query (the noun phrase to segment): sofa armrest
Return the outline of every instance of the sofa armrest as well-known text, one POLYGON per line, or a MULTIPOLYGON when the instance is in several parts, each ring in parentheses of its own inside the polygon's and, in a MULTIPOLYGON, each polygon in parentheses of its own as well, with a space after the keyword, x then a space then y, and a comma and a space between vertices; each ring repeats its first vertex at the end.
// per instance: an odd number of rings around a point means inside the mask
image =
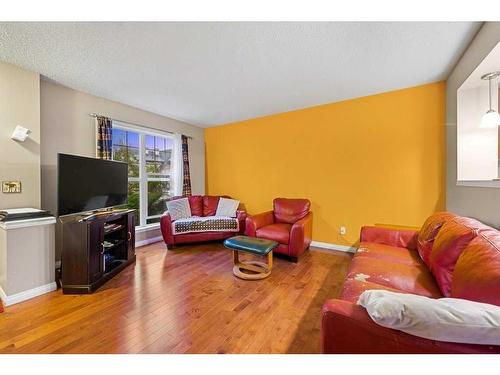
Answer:
POLYGON ((348 301, 333 299, 325 302, 322 309, 321 332, 321 338, 322 352, 332 354, 407 354, 426 353, 430 354, 437 353, 500 353, 500 346, 464 344, 431 340, 411 335, 398 330, 383 327, 373 322, 363 307, 348 301))
POLYGON ((441 352, 433 345, 433 341, 410 335, 403 332, 380 326, 373 321, 363 307, 349 301, 335 300, 327 300, 323 306, 321 325, 321 343, 323 353, 362 353, 366 354, 405 353, 409 354, 416 353, 430 353, 441 352))
POLYGON ((407 248, 415 250, 417 247, 417 241, 418 231, 413 230, 397 229, 380 227, 370 226, 365 226, 361 228, 360 242, 373 242, 396 247, 407 248))
POLYGON ((291 230, 290 234, 289 247, 289 255, 293 257, 297 257, 301 255, 309 246, 311 242, 312 238, 312 223, 313 215, 310 211, 305 217, 299 220, 293 224, 291 230))
MULTIPOLYGON (((339 354, 358 353, 371 354, 394 353, 421 353, 426 352, 416 344, 414 348, 411 344, 413 338, 417 341, 427 341, 432 345, 432 341, 412 336, 405 333, 380 326, 373 322, 364 308, 352 302, 341 300, 329 300, 323 305, 321 327, 321 336, 322 352, 330 354, 335 353, 339 354), (408 336, 405 344, 404 336, 408 336)), ((431 345, 427 345, 427 352, 434 352, 431 345)))
POLYGON ((247 214, 246 211, 242 210, 237 210, 236 214, 238 215, 236 216, 239 224, 239 234, 244 234, 245 232, 247 214))
POLYGON ((246 224, 245 233, 247 236, 254 237, 256 236, 256 231, 263 226, 270 225, 274 223, 274 211, 268 211, 266 212, 250 216, 247 216, 246 220, 246 224))
POLYGON ((172 231, 172 222, 171 217, 167 211, 166 213, 165 213, 161 216, 160 221, 160 227, 161 231, 164 241, 167 245, 173 245, 174 243, 174 237, 172 231))

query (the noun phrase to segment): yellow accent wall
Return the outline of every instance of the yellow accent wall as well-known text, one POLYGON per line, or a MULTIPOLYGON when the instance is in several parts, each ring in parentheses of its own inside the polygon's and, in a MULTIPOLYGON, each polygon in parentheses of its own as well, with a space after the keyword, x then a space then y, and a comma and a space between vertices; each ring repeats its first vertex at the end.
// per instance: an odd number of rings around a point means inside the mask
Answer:
POLYGON ((314 214, 313 240, 350 246, 358 241, 360 226, 379 224, 419 227, 429 214, 445 208, 445 82, 439 82, 400 90, 209 128, 205 130, 206 154, 206 189, 209 195, 226 194, 240 200, 250 214, 272 209, 272 200, 276 197, 302 197, 311 199, 314 214), (339 233, 339 226, 346 226, 348 232, 343 237, 339 233))

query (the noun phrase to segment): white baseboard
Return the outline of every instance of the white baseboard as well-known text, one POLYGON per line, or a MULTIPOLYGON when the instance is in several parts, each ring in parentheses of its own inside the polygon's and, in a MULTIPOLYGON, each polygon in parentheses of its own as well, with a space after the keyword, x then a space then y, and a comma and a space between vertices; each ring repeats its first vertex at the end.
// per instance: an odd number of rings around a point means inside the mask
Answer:
POLYGON ((163 240, 163 237, 161 236, 156 236, 158 237, 149 238, 144 240, 138 241, 135 242, 136 249, 138 247, 139 247, 147 245, 153 243, 159 242, 163 240))
POLYGON ((324 249, 340 251, 354 253, 357 251, 357 248, 353 246, 338 245, 338 244, 329 243, 314 241, 312 241, 311 244, 312 247, 316 247, 324 249))
POLYGON ((0 286, 0 296, 4 304, 4 306, 8 306, 22 302, 27 300, 41 295, 47 293, 57 290, 57 284, 54 282, 24 291, 13 295, 7 296, 2 288, 0 286))

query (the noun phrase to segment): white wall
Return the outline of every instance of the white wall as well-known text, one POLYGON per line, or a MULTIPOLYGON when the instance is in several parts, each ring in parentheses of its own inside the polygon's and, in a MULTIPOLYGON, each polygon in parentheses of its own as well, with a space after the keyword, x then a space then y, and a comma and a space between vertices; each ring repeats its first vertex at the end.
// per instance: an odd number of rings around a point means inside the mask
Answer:
POLYGON ((500 40, 500 22, 486 22, 476 36, 455 67, 447 81, 447 192, 446 201, 448 210, 467 216, 474 217, 490 225, 500 227, 500 217, 499 213, 500 201, 500 187, 477 187, 457 185, 457 90, 500 40))
MULTIPOLYGON (((190 162, 190 168, 193 194, 203 194, 205 190, 205 172, 204 129, 188 124, 122 104, 74 90, 43 79, 40 86, 41 98, 41 175, 42 184, 41 195, 42 208, 47 209, 56 214, 57 209, 57 153, 68 153, 91 157, 95 156, 95 121, 89 114, 94 113, 162 130, 185 134, 193 138, 189 140, 190 162)), ((160 236, 160 231, 156 229, 148 232, 137 233, 136 240, 140 241, 160 236)), ((60 258, 60 238, 59 227, 56 231, 56 259, 60 258)))
MULTIPOLYGON (((476 180, 483 181, 498 178, 498 129, 484 129, 479 127, 482 116, 486 113, 489 104, 488 99, 488 86, 481 85, 477 87, 458 90, 458 117, 457 140, 457 177, 459 181, 469 180, 476 180)), ((498 106, 498 90, 492 89, 492 108, 496 110, 498 106)))
MULTIPOLYGON (((39 74, 22 69, 16 66, 0 62, 0 181, 11 180, 20 180, 22 185, 22 193, 5 194, 0 192, 0 209, 7 208, 30 207, 39 208, 41 199, 40 168, 40 83, 39 74), (17 142, 10 139, 12 132, 17 124, 32 130, 29 136, 25 142, 17 142)), ((11 296, 36 288, 54 283, 54 230, 53 225, 47 226, 40 226, 7 230, 0 228, 0 297, 4 299, 4 303, 8 304, 11 296)))
POLYGON ((7 194, 0 191, 0 209, 26 207, 40 208, 40 100, 39 75, 10 64, 0 62, 0 181, 17 180, 21 181, 23 192, 7 194), (12 133, 16 125, 21 125, 31 130, 29 138, 24 142, 17 142, 10 139, 12 133))

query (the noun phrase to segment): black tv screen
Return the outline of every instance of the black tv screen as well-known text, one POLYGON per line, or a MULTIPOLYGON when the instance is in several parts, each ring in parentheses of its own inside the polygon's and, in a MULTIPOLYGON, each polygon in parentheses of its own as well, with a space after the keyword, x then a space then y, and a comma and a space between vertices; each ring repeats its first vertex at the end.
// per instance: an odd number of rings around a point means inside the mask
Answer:
POLYGON ((127 191, 128 167, 127 163, 65 154, 58 154, 58 216, 90 211, 116 206, 127 204, 127 191))

